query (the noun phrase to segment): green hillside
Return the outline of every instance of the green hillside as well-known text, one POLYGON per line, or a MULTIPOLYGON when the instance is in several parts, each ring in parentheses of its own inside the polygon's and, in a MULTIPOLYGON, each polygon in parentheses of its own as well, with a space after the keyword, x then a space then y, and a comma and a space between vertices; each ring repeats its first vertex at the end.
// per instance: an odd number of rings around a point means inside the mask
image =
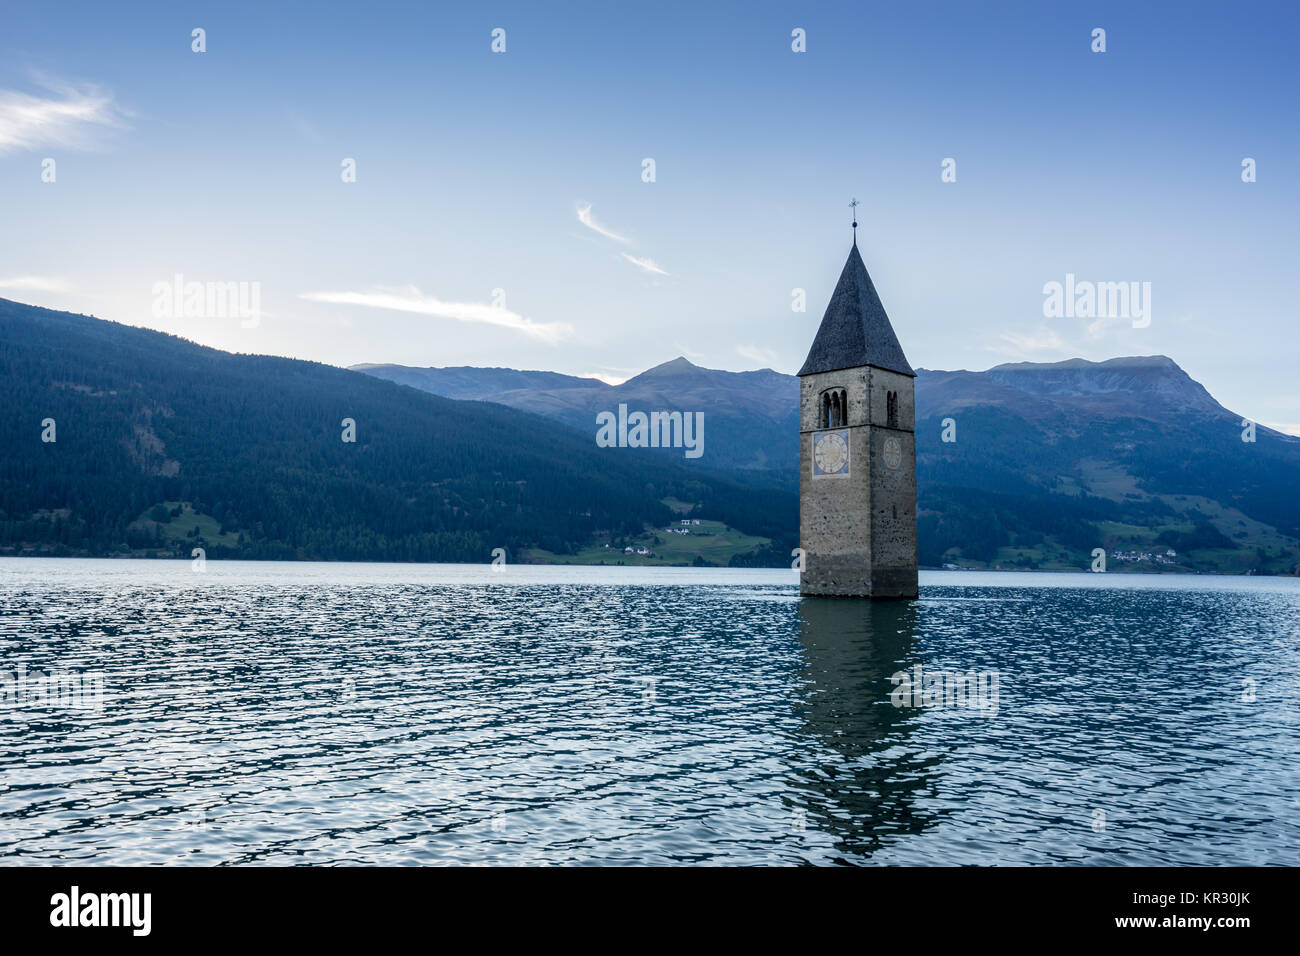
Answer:
POLYGON ((220 352, 161 333, 0 300, 0 443, 0 554, 95 555, 188 554, 201 545, 210 557, 487 562, 498 546, 514 556, 530 550, 571 557, 598 538, 639 536, 646 527, 666 526, 678 513, 664 499, 687 504, 758 539, 791 538, 797 503, 789 493, 744 494, 729 481, 689 473, 677 464, 596 447, 592 436, 525 412, 485 403, 454 401, 356 372, 310 362, 220 352), (344 419, 355 421, 355 442, 344 441, 344 419))

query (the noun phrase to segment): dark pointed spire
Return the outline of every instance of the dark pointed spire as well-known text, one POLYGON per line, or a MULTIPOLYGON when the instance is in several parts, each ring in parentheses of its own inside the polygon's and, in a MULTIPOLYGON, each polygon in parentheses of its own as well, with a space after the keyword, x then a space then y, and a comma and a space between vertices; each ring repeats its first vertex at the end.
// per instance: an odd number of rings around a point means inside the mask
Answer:
POLYGON ((805 363, 799 372, 799 376, 868 365, 915 377, 914 373, 904 354, 858 250, 854 242, 805 363))

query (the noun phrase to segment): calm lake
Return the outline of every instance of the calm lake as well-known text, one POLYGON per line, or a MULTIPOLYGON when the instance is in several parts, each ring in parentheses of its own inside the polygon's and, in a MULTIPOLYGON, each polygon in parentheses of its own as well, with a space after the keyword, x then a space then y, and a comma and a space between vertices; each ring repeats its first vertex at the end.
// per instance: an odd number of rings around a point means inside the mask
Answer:
POLYGON ((0 863, 163 864, 1300 864, 1300 579, 1138 575, 922 572, 920 601, 888 604, 799 598, 793 571, 560 567, 211 562, 198 574, 188 561, 0 559, 0 863))

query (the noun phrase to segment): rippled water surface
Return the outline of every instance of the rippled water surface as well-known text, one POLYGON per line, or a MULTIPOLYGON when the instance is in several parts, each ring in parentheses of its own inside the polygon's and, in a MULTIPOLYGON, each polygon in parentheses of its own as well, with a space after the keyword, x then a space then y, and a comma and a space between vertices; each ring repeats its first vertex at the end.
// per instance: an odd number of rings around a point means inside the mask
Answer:
POLYGON ((1251 578, 943 573, 923 574, 920 601, 893 603, 799 599, 793 572, 568 568, 210 562, 200 575, 185 562, 0 559, 0 863, 383 864, 488 863, 1300 864, 1300 580, 1251 578), (918 664, 923 674, 976 672, 983 707, 894 707, 918 664), (46 674, 66 675, 51 697, 35 691, 46 674))

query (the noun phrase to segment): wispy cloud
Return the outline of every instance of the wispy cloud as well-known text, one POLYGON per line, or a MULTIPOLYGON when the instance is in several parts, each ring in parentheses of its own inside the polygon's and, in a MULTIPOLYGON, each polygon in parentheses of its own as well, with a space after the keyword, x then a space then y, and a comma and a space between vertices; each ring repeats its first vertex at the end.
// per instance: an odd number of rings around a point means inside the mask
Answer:
POLYGON ((69 289, 68 283, 61 278, 44 276, 14 276, 16 277, 0 278, 0 289, 15 291, 65 292, 69 289))
POLYGON ((408 312, 464 322, 498 326, 514 330, 551 345, 572 335, 573 327, 567 323, 540 323, 500 306, 484 303, 450 302, 426 295, 413 285, 398 289, 382 288, 367 292, 329 291, 300 293, 299 297, 309 301, 408 312))
POLYGON ((314 124, 291 108, 285 107, 285 113, 289 123, 299 134, 313 143, 320 144, 324 143, 324 138, 314 124))
POLYGON ((1122 322, 1127 324, 1130 320, 1127 318, 1123 318, 1115 316, 1107 316, 1103 315, 1096 318, 1085 328, 1089 339, 1098 340, 1104 337, 1110 327, 1122 322))
POLYGON ((106 129, 120 127, 126 114, 114 101, 112 94, 92 85, 78 87, 43 78, 39 82, 49 95, 34 95, 13 90, 0 90, 0 153, 16 150, 54 147, 78 149, 90 149, 98 145, 98 135, 106 129))
POLYGON ((623 258, 644 271, 655 274, 666 276, 670 275, 651 259, 643 257, 632 256, 626 253, 619 253, 623 258))
MULTIPOLYGON (((612 231, 599 223, 593 217, 590 203, 579 202, 576 207, 576 214, 579 222, 604 237, 620 243, 630 243, 630 239, 612 231)), ((656 275, 669 276, 670 274, 649 257, 636 256, 626 253, 620 253, 623 259, 645 272, 656 275)))
POLYGON ((995 345, 986 347, 991 351, 1018 358, 1027 358, 1045 352, 1056 352, 1068 349, 1067 345, 1057 332, 1049 328, 1041 327, 1029 335, 1013 332, 1003 332, 998 336, 1007 344, 999 346, 995 345))
POLYGON ((581 377, 596 379, 609 385, 620 385, 636 374, 636 370, 619 369, 619 370, 610 370, 596 371, 584 373, 581 377))
POLYGON ((1264 426, 1289 435, 1300 437, 1300 424, 1273 423, 1267 422, 1260 422, 1259 424, 1264 426))
POLYGON ((601 235, 605 237, 621 243, 627 243, 628 239, 606 228, 595 221, 591 211, 591 203, 580 203, 576 206, 576 214, 579 222, 601 235))
POLYGON ((736 349, 737 354, 744 358, 770 368, 775 367, 783 358, 774 350, 760 348, 754 345, 738 345, 736 349))

